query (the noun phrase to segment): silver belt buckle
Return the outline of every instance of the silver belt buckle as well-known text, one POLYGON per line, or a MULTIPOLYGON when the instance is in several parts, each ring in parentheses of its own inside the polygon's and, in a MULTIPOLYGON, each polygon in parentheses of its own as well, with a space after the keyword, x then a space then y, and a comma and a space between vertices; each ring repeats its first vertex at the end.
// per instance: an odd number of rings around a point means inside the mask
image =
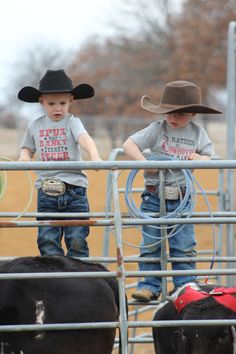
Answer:
POLYGON ((42 180, 41 184, 41 188, 44 193, 50 196, 59 196, 65 194, 66 190, 66 186, 64 182, 59 179, 55 178, 46 178, 42 180))
POLYGON ((166 186, 164 188, 164 195, 166 200, 178 200, 179 198, 179 189, 178 187, 166 186))

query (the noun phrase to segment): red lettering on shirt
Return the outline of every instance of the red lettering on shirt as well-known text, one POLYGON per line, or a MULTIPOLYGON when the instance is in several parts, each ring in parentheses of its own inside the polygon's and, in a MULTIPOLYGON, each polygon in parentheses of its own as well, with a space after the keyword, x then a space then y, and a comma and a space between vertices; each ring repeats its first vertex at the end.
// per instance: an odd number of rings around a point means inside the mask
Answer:
POLYGON ((44 129, 46 130, 41 129, 39 132, 39 143, 41 156, 41 160, 44 161, 52 161, 67 160, 71 159, 69 158, 67 142, 66 132, 65 128, 58 128, 53 129, 44 129))

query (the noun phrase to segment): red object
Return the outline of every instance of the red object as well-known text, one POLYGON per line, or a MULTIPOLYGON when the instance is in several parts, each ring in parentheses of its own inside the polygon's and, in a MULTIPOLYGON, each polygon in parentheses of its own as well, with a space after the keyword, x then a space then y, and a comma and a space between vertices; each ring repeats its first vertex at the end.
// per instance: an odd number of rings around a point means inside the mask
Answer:
POLYGON ((214 297, 215 300, 222 305, 227 308, 234 312, 236 312, 236 297, 235 297, 230 294, 236 294, 236 288, 225 288, 223 287, 215 288, 209 293, 202 291, 196 290, 192 288, 189 286, 187 286, 184 293, 177 298, 174 302, 174 304, 178 312, 181 312, 183 308, 187 305, 193 302, 209 297, 214 297))

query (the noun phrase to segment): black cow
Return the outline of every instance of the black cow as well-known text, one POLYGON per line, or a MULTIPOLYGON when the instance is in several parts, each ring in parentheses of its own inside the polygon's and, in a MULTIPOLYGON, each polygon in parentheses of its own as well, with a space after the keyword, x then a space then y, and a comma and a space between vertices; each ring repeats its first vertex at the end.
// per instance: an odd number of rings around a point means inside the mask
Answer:
MULTIPOLYGON (((169 328, 159 327, 153 328, 153 333, 155 352, 159 354, 236 354, 236 343, 235 326, 195 326, 193 327, 167 327, 169 328)), ((218 294, 211 295, 210 293, 215 291, 216 285, 202 285, 190 283, 190 290, 186 285, 179 289, 172 296, 171 302, 166 301, 160 305, 154 317, 154 321, 188 320, 236 319, 236 312, 220 303, 216 299, 225 301, 225 299, 219 290, 218 294), (187 302, 184 296, 188 289, 191 297, 192 288, 198 290, 195 292, 199 299, 192 301, 189 297, 187 302)), ((232 306, 236 308, 236 301, 232 296, 236 296, 236 288, 227 288, 232 291, 231 296, 232 306)))
MULTIPOLYGON (((87 278, 63 279, 46 279, 0 280, 0 325, 67 323, 88 322, 113 322, 118 320, 118 288, 116 278, 101 278, 97 277, 92 279, 87 278)), ((80 329, 78 330, 43 331, 35 332, 0 332, 0 342, 5 354, 11 353, 38 354, 110 354, 113 347, 116 329, 80 329)), ((17 258, 11 261, 0 262, 0 273, 69 272, 107 271, 104 267, 98 264, 89 263, 62 256, 45 256, 41 257, 31 257, 17 258)))

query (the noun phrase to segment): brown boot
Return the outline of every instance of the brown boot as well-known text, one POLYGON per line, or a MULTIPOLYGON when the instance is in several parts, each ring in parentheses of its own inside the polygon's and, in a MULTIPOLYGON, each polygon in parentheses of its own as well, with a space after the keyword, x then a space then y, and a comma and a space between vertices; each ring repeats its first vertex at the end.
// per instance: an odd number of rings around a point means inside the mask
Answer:
POLYGON ((160 294, 155 294, 149 290, 144 288, 140 290, 138 290, 131 295, 134 299, 145 302, 148 302, 152 300, 157 300, 160 294))

